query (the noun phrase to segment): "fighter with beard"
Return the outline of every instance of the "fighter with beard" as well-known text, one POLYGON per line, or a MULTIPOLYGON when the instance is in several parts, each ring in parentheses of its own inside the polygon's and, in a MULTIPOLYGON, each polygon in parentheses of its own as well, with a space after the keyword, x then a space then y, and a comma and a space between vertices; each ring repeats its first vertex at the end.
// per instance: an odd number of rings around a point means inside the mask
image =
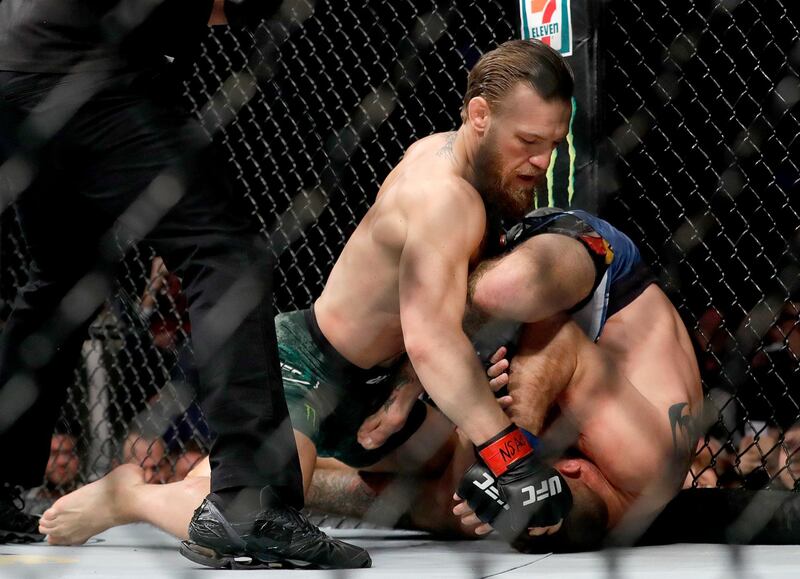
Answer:
MULTIPOLYGON (((409 438, 426 418, 426 406, 420 402, 411 413, 405 427, 377 450, 365 451, 355 439, 360 424, 390 395, 390 380, 405 351, 421 383, 441 411, 476 445, 479 455, 496 476, 509 504, 523 514, 530 527, 556 526, 572 505, 569 489, 551 500, 546 511, 522 504, 526 495, 518 490, 561 475, 539 461, 522 432, 510 420, 494 398, 485 373, 462 326, 466 305, 468 273, 485 254, 500 230, 489 226, 503 218, 518 220, 531 208, 536 186, 546 175, 552 151, 568 133, 574 78, 565 61, 557 52, 539 41, 514 40, 505 43, 484 55, 470 72, 458 131, 431 135, 414 143, 384 181, 375 201, 348 240, 330 274, 323 292, 308 310, 277 315, 276 324, 285 393, 307 486, 318 455, 334 457, 354 467, 375 463, 409 438)), ((42 520, 42 529, 56 539, 56 522, 71 507, 62 500, 42 520)), ((205 500, 199 509, 214 508, 205 500)), ((74 534, 63 542, 76 542, 74 534)))
MULTIPOLYGON (((572 503, 568 490, 544 509, 536 505, 524 505, 526 494, 521 489, 561 475, 537 460, 525 435, 511 423, 487 387, 487 378, 462 325, 466 304, 468 274, 500 232, 490 225, 499 217, 518 220, 531 208, 537 184, 544 179, 554 149, 568 132, 574 78, 564 59, 541 41, 509 41, 484 55, 470 72, 461 115, 463 125, 455 132, 431 135, 414 143, 384 181, 374 203, 347 242, 328 279, 325 289, 304 317, 308 331, 320 349, 356 374, 378 367, 390 366, 404 350, 428 394, 440 409, 476 446, 480 457, 498 479, 498 485, 512 508, 517 502, 530 527, 558 525, 572 503)), ((344 381, 346 387, 358 382, 376 383, 374 378, 344 381)), ((420 418, 407 424, 409 434, 418 427, 420 418)), ((402 432, 387 451, 408 438, 402 432)), ((343 404, 352 404, 352 394, 344 391, 343 404)), ((347 423, 342 426, 357 429, 360 424, 347 423)), ((424 405, 419 406, 418 418, 424 415, 424 405)), ((305 430, 293 422, 294 429, 305 430)))

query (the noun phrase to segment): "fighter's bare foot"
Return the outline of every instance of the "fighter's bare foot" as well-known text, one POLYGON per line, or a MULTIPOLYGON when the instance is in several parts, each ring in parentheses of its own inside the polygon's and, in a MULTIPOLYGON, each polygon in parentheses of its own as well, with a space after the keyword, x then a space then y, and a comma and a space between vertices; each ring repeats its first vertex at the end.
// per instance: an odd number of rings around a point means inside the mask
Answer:
POLYGON ((123 508, 129 500, 129 493, 135 486, 145 484, 143 468, 132 464, 125 464, 116 468, 104 477, 73 492, 59 499, 40 518, 39 532, 46 534, 49 543, 55 545, 77 545, 85 543, 88 539, 111 527, 132 522, 131 518, 123 508))

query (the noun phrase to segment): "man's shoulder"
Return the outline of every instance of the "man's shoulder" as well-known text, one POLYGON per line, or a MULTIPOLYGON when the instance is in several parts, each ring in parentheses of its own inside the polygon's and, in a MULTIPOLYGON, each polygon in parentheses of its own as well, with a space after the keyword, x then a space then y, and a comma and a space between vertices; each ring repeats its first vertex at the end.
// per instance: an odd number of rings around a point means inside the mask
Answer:
POLYGON ((401 178, 394 183, 395 193, 405 201, 412 202, 414 206, 465 205, 467 209, 478 209, 483 210, 483 201, 477 189, 467 180, 456 171, 433 158, 427 147, 423 155, 417 155, 416 158, 405 159, 401 178))
POLYGON ((483 200, 476 188, 464 178, 455 174, 449 173, 441 173, 439 174, 433 174, 427 179, 422 180, 419 190, 432 202, 437 202, 449 204, 462 204, 466 203, 475 206, 484 207, 483 200))
POLYGON ((422 179, 417 183, 406 183, 399 192, 406 208, 409 219, 435 223, 440 222, 458 222, 465 227, 475 227, 484 228, 486 221, 486 212, 484 203, 480 195, 470 183, 459 177, 452 175, 436 175, 426 179, 422 179))
POLYGON ((447 131, 434 133, 420 138, 412 143, 405 151, 405 155, 412 155, 416 153, 424 153, 422 154, 434 153, 445 147, 449 146, 452 150, 452 144, 458 131, 447 131))

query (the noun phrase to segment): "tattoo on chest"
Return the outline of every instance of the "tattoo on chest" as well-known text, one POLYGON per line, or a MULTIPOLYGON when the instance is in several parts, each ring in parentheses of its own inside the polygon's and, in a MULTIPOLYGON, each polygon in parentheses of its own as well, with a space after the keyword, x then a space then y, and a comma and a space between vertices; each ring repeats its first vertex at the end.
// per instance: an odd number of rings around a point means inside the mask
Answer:
POLYGON ((437 156, 451 159, 455 159, 453 147, 457 132, 454 131, 447 134, 446 140, 444 144, 436 153, 437 156))

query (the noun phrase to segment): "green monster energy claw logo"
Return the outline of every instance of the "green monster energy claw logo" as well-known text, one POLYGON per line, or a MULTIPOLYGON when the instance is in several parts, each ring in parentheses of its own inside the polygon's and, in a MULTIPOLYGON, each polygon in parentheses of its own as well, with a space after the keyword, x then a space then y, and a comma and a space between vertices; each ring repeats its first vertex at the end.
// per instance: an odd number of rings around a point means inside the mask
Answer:
MULTIPOLYGON (((567 194, 568 206, 572 206, 575 189, 575 161, 577 156, 574 139, 573 125, 577 108, 577 101, 573 96, 572 101, 572 108, 568 131, 566 139, 566 146, 569 164, 568 166, 567 189, 567 194)), ((558 156, 558 150, 563 147, 558 147, 552 151, 550 163, 547 173, 548 201, 548 206, 553 207, 558 205, 555 200, 554 189, 555 180, 554 177, 554 169, 558 156)))
POLYGON ((316 412, 314 408, 307 403, 305 403, 306 414, 306 418, 309 423, 314 427, 316 427, 316 412))

